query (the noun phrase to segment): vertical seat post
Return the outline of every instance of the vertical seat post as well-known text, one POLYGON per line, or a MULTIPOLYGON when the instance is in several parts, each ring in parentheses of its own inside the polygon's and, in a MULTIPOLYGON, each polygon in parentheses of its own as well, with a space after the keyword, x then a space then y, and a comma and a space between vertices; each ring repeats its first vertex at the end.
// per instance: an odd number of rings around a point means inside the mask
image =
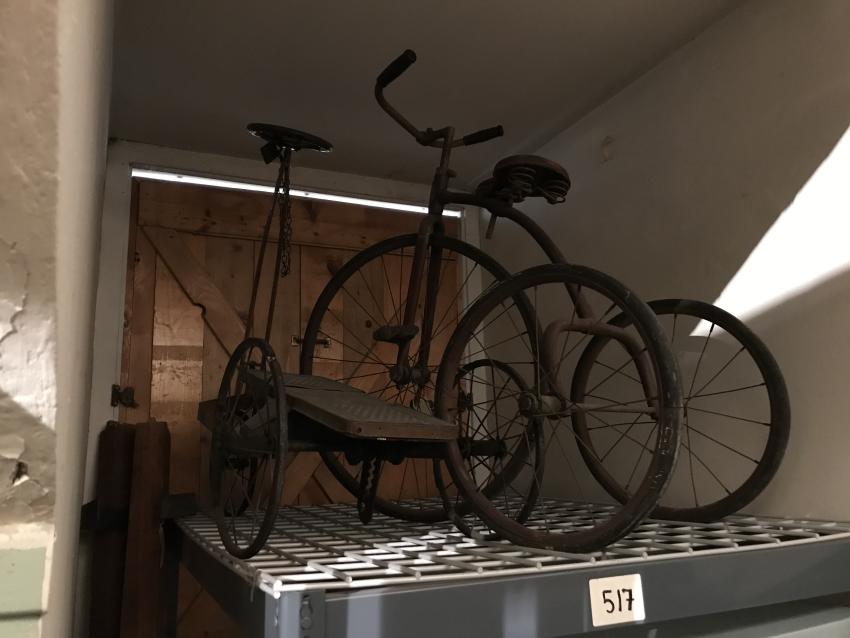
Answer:
POLYGON ((281 164, 276 181, 272 205, 269 211, 264 227, 260 247, 257 266, 255 268, 248 314, 245 330, 245 339, 252 336, 257 297, 263 268, 265 252, 270 234, 271 226, 284 181, 288 173, 288 165, 281 156, 281 164))

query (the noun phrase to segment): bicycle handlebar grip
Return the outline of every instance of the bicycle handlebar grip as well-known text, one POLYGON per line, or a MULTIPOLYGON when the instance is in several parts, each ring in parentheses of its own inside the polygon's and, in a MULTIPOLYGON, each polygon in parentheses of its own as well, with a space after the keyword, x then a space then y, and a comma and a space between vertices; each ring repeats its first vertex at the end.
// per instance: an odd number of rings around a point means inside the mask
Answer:
POLYGON ((414 51, 407 49, 393 61, 381 72, 376 81, 377 85, 384 88, 390 84, 409 68, 417 59, 414 51))
POLYGON ((488 141, 495 138, 500 137, 504 135, 504 131, 503 126, 499 125, 490 128, 484 129, 462 137, 463 143, 467 146, 488 141))

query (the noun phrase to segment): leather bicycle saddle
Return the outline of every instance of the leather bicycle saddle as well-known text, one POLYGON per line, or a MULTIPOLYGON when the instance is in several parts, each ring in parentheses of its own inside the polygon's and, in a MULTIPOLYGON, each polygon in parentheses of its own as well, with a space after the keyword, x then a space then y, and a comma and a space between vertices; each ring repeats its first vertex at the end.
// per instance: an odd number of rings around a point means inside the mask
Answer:
MULTIPOLYGON (((295 151, 304 150, 312 150, 320 152, 328 152, 332 151, 332 145, 322 138, 297 130, 277 125, 261 123, 251 123, 246 127, 251 134, 264 140, 275 147, 278 155, 284 148, 289 148, 295 151)), ((263 150, 264 159, 268 162, 273 161, 267 158, 266 146, 263 150)))
POLYGON ((515 155, 503 159, 496 164, 493 170, 493 177, 482 182, 475 191, 480 195, 493 197, 514 203, 521 202, 527 197, 543 197, 550 204, 560 203, 564 201, 571 184, 566 170, 557 163, 538 156, 530 155, 515 155))

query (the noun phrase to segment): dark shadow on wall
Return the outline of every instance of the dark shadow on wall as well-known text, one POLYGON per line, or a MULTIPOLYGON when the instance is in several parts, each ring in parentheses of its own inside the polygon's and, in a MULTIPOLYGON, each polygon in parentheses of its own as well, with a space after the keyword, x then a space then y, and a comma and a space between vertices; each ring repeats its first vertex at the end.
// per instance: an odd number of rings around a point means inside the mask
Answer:
MULTIPOLYGON (((564 165, 574 184, 564 204, 553 207, 532 199, 522 205, 554 238, 570 261, 598 268, 620 279, 644 298, 676 296, 715 300, 766 233, 826 159, 850 125, 850 82, 845 68, 850 55, 845 26, 850 16, 848 4, 835 0, 810 5, 781 1, 748 3, 537 152, 564 165)), ((544 261, 541 252, 502 223, 493 241, 482 244, 515 271, 544 261)))
MULTIPOLYGON (((554 207, 531 199, 518 206, 537 220, 561 248, 569 262, 595 267, 622 280, 644 298, 683 297, 712 301, 717 299, 774 223, 778 220, 827 158, 850 125, 850 90, 841 106, 771 134, 770 159, 748 158, 735 152, 732 140, 715 139, 712 163, 698 156, 687 166, 671 166, 656 172, 630 161, 626 167, 606 166, 592 167, 599 173, 587 176, 588 186, 583 185, 579 171, 571 171, 574 186, 565 203, 554 207), (610 194, 629 189, 628 197, 610 194), (665 191, 669 188, 678 192, 668 197, 665 191), (687 196, 680 191, 690 182, 687 196), (722 150, 727 143, 731 150, 722 150)), ((512 223, 500 219, 493 240, 482 239, 482 248, 497 257, 513 272, 548 261, 542 251, 512 223)), ((667 154, 675 139, 659 140, 657 153, 667 154)), ((758 115, 745 110, 735 116, 742 121, 758 115)), ((486 211, 481 219, 484 228, 490 217, 486 211)), ((786 259, 800 258, 791 249, 786 259)))
MULTIPOLYGON (((685 165, 670 165, 666 171, 628 176, 631 181, 646 181, 649 191, 657 189, 652 183, 665 182, 677 193, 665 207, 656 194, 633 191, 633 212, 616 216, 616 223, 606 228, 610 214, 604 210, 574 213, 577 229, 591 227, 599 232, 591 234, 566 234, 567 254, 587 254, 590 265, 598 265, 632 285, 644 298, 675 296, 712 300, 717 299, 768 231, 792 203, 833 150, 850 126, 850 93, 849 89, 841 103, 831 102, 828 108, 814 107, 798 120, 790 110, 786 117, 795 121, 790 126, 765 133, 763 138, 750 140, 747 151, 769 138, 769 146, 757 153, 735 151, 737 143, 732 137, 713 139, 712 162, 706 161, 697 145, 694 149, 695 158, 685 165), (681 184, 693 183, 688 197, 683 197, 681 184)), ((743 107, 735 116, 736 121, 731 130, 745 127, 748 120, 758 120, 759 114, 743 107)), ((659 144, 662 154, 676 141, 671 139, 659 144)), ((614 188, 619 178, 613 174, 604 188, 614 188)), ((791 261, 801 257, 791 248, 785 257, 791 261)))
POLYGON ((52 520, 55 492, 55 453, 56 439, 55 432, 21 407, 5 392, 0 391, 0 525, 11 524, 45 522, 52 520))

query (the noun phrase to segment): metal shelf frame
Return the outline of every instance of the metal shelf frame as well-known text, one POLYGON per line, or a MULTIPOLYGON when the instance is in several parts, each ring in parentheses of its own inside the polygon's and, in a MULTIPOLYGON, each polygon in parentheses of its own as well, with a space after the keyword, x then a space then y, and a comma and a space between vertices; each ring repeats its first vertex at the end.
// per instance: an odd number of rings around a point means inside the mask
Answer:
MULTIPOLYGON (((248 635, 269 638, 384 638, 523 637, 564 637, 592 631, 588 579, 636 573, 641 574, 646 610, 643 625, 835 594, 850 590, 850 523, 739 516, 708 524, 647 520, 623 540, 595 555, 573 554, 517 547, 504 542, 460 536, 453 528, 412 524, 377 515, 371 524, 362 526, 352 505, 282 507, 266 549, 248 561, 235 560, 221 547, 214 522, 201 515, 179 520, 175 535, 185 565, 223 608, 245 627, 248 635)), ((606 507, 546 499, 547 519, 556 513, 565 527, 606 507)))

